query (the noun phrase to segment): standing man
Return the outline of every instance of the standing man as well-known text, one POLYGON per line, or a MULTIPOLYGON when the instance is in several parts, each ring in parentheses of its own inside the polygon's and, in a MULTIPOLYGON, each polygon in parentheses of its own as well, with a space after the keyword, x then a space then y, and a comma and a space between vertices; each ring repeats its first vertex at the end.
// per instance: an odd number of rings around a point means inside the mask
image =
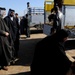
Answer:
POLYGON ((15 16, 17 28, 16 39, 14 45, 15 43, 14 47, 15 45, 15 58, 18 58, 19 44, 20 32, 19 34, 20 27, 19 22, 18 13, 15 13, 15 16))
POLYGON ((9 43, 9 39, 11 39, 10 37, 10 33, 9 29, 5 23, 3 17, 4 17, 6 12, 5 13, 6 9, 4 8, 0 8, 0 59, 1 59, 0 63, 1 69, 8 70, 7 66, 8 66, 11 60, 12 56, 12 46, 10 42, 9 43))
POLYGON ((54 7, 57 8, 58 11, 56 15, 57 15, 59 23, 58 28, 59 31, 62 27, 62 24, 63 14, 60 10, 58 6, 54 7))
POLYGON ((30 28, 28 20, 28 14, 26 14, 24 20, 24 24, 26 31, 26 36, 29 37, 30 37, 30 28))
MULTIPOLYGON (((57 32, 61 29, 61 25, 62 13, 61 15, 58 7, 57 5, 56 7, 54 7, 51 11, 51 13, 48 17, 49 22, 52 23, 53 27, 52 26, 53 30, 54 30, 57 32)), ((54 31, 53 31, 53 32, 54 32, 54 31)))
POLYGON ((13 46, 14 50, 13 48, 13 54, 12 52, 13 57, 12 60, 16 59, 15 58, 15 50, 16 52, 15 43, 17 31, 17 25, 16 20, 14 16, 15 10, 11 9, 9 9, 8 14, 9 15, 4 18, 6 25, 7 25, 12 36, 11 38, 12 38, 14 45, 13 46))

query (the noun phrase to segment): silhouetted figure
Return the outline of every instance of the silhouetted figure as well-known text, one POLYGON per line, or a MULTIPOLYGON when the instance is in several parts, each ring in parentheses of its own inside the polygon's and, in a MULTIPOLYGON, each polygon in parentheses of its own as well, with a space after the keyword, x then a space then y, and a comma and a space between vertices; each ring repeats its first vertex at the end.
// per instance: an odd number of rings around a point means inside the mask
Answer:
POLYGON ((26 14, 24 19, 24 23, 26 34, 27 37, 30 37, 30 28, 28 22, 28 14, 26 14))
POLYGON ((53 32, 57 31, 56 32, 60 30, 61 28, 61 18, 60 20, 61 16, 59 16, 59 11, 57 7, 53 7, 55 8, 52 8, 51 13, 48 17, 49 22, 52 24, 52 28, 56 31, 53 32))
POLYGON ((24 34, 25 30, 24 31, 25 27, 24 17, 25 16, 21 17, 20 22, 20 34, 24 34))
POLYGON ((46 75, 66 75, 66 74, 71 67, 72 63, 68 58, 66 55, 65 50, 64 44, 67 39, 68 35, 68 34, 65 30, 61 29, 63 30, 60 30, 52 35, 50 36, 48 36, 43 39, 39 42, 37 44, 35 48, 35 50, 31 66, 31 75, 42 75, 44 73, 46 75))
POLYGON ((16 37, 14 45, 15 49, 15 53, 14 56, 16 58, 18 58, 19 45, 20 44, 19 40, 20 36, 19 30, 20 30, 19 20, 18 15, 18 13, 15 13, 16 24, 17 30, 16 37))

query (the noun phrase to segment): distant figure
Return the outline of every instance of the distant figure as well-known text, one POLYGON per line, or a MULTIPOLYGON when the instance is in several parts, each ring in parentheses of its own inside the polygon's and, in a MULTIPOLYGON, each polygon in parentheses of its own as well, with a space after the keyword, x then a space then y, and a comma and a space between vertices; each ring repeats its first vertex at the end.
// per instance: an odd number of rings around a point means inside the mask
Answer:
POLYGON ((24 20, 24 24, 26 32, 26 36, 29 37, 30 37, 30 29, 28 21, 28 14, 26 14, 24 20))
POLYGON ((25 25, 24 18, 26 17, 22 16, 20 19, 20 34, 24 34, 25 30, 23 29, 25 29, 25 25))
POLYGON ((58 27, 60 31, 61 27, 62 28, 61 24, 62 25, 63 14, 59 8, 58 6, 55 7, 58 9, 58 13, 57 14, 59 18, 59 21, 60 23, 58 27))
POLYGON ((54 34, 56 32, 57 26, 57 21, 56 23, 57 20, 56 13, 53 7, 51 10, 51 14, 48 16, 49 24, 53 26, 52 27, 50 30, 50 35, 54 34))
POLYGON ((65 41, 67 40, 68 34, 65 30, 62 29, 57 32, 50 36, 48 36, 43 39, 39 42, 37 44, 35 48, 35 50, 31 66, 31 75, 42 75, 44 73, 46 75, 52 75, 50 74, 55 75, 66 75, 67 73, 70 69, 73 63, 72 63, 66 55, 64 45, 65 41))
POLYGON ((62 17, 63 19, 63 14, 59 8, 60 7, 56 6, 58 10, 58 15, 61 21, 62 17))
POLYGON ((18 13, 15 13, 16 24, 17 30, 15 42, 14 45, 15 43, 14 47, 15 45, 15 56, 14 54, 15 58, 18 58, 19 44, 20 44, 19 40, 20 36, 19 30, 20 30, 19 20, 18 15, 18 13))
POLYGON ((61 26, 62 14, 58 8, 57 6, 53 8, 52 7, 51 13, 48 17, 49 22, 52 23, 53 27, 52 27, 55 31, 56 29, 56 32, 60 30, 61 28, 61 26))

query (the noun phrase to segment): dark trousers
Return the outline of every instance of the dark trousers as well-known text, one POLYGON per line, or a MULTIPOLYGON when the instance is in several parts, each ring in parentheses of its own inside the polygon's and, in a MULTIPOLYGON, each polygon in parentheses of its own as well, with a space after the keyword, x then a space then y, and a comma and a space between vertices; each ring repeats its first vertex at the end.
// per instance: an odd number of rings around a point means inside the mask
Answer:
POLYGON ((30 27, 26 27, 26 36, 29 37, 30 37, 30 27))

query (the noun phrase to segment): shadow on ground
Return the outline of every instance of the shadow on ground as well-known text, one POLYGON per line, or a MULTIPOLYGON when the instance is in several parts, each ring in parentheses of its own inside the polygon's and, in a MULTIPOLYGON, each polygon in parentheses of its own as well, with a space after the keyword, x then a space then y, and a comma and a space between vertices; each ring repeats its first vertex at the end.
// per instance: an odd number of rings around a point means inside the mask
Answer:
MULTIPOLYGON (((33 58, 35 46, 37 43, 38 42, 43 38, 39 38, 41 39, 28 39, 20 40, 20 46, 19 55, 19 59, 16 63, 15 65, 29 66, 30 66, 31 63, 33 58)), ((66 50, 75 49, 75 40, 69 40, 71 41, 67 41, 65 44, 65 46, 66 50)))
POLYGON ((38 42, 42 39, 27 39, 25 40, 20 40, 20 46, 19 55, 19 59, 16 63, 15 65, 29 66, 31 63, 33 58, 35 46, 37 43, 38 42))
MULTIPOLYGON (((20 40, 20 45, 19 56, 19 60, 13 65, 17 65, 18 67, 18 65, 25 66, 30 66, 30 65, 32 62, 33 57, 34 53, 35 46, 41 39, 42 38, 38 39, 28 39, 20 40)), ((30 75, 30 71, 26 72, 22 72, 13 74, 10 75, 30 75)))

